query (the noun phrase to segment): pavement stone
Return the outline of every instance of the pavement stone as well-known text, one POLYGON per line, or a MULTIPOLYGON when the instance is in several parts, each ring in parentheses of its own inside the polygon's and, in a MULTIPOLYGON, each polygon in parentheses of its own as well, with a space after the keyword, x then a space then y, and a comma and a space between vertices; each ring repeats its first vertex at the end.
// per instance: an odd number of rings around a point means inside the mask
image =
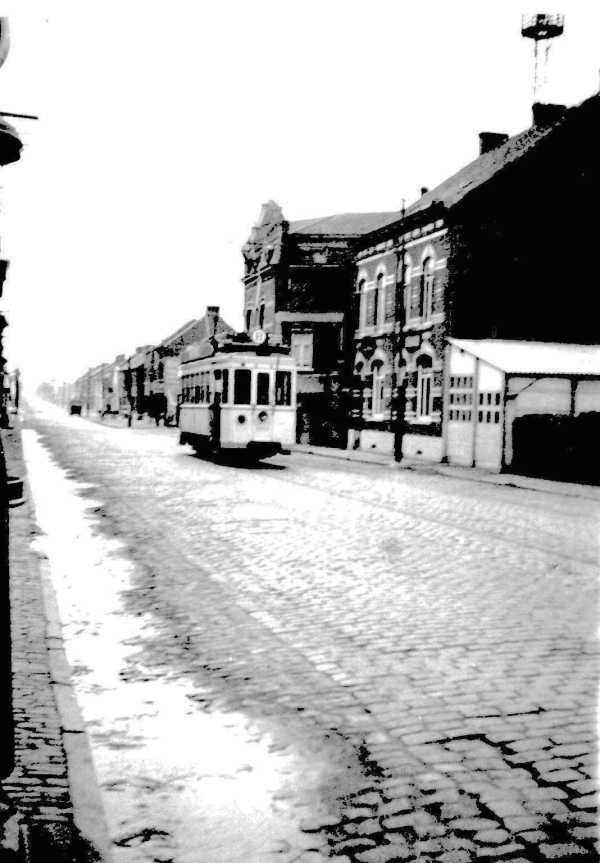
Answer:
POLYGON ((315 824, 335 854, 352 860, 390 860, 388 836, 409 854, 426 842, 421 860, 462 861, 509 856, 540 863, 537 844, 520 838, 526 831, 554 837, 548 847, 582 848, 590 862, 596 852, 591 837, 575 836, 574 829, 587 829, 598 802, 585 783, 592 782, 595 759, 595 693, 598 665, 596 609, 599 499, 462 479, 314 457, 298 452, 251 471, 203 462, 176 448, 171 437, 146 428, 130 432, 82 423, 75 429, 36 419, 57 459, 102 498, 104 531, 116 530, 126 540, 137 568, 135 588, 126 599, 130 609, 154 615, 161 637, 144 645, 145 663, 158 674, 176 669, 194 680, 215 707, 248 711, 275 724, 299 723, 307 735, 354 752, 355 778, 334 803, 339 824, 315 824))

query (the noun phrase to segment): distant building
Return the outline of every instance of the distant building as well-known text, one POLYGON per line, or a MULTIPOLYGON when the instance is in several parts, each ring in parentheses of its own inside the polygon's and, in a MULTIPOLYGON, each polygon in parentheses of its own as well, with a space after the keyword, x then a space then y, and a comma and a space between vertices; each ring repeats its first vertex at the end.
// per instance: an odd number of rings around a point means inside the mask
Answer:
POLYGON ((123 377, 123 383, 122 388, 125 394, 125 413, 141 418, 148 408, 147 399, 148 395, 149 373, 153 345, 145 345, 136 348, 135 352, 121 365, 121 373, 123 377))
POLYGON ((179 357, 184 348, 192 344, 203 341, 219 333, 234 333, 234 329, 219 316, 219 306, 207 306, 204 317, 189 321, 151 350, 148 380, 148 411, 157 416, 164 416, 166 421, 171 422, 176 418, 177 411, 179 383, 178 379, 179 357))

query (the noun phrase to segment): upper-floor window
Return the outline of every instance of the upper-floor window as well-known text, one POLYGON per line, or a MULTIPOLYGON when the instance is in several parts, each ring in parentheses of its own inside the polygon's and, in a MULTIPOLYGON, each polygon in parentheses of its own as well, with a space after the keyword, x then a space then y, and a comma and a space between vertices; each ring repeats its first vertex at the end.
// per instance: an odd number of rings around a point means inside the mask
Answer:
POLYGON ((380 272, 377 276, 376 280, 375 295, 375 325, 379 325, 381 312, 380 307, 382 303, 384 294, 384 273, 380 272))
POLYGON ((375 326, 376 320, 378 296, 377 288, 374 288, 365 292, 366 311, 365 318, 365 326, 370 327, 375 326))
POLYGON ((388 284, 385 292, 384 311, 384 319, 386 322, 394 320, 396 316, 396 286, 393 281, 391 284, 388 284))
POLYGON ((424 320, 428 320, 431 317, 433 305, 434 275, 434 264, 432 256, 428 256, 423 260, 422 267, 422 272, 420 282, 419 317, 424 320))
POLYGON ((259 308, 259 323, 258 325, 260 329, 262 329, 264 325, 265 313, 265 307, 264 302, 261 302, 261 304, 259 308))
POLYGON ((246 331, 250 331, 252 319, 252 311, 253 310, 249 309, 246 312, 246 331))
POLYGON ((358 281, 357 290, 355 296, 355 317, 357 329, 361 330, 364 325, 366 311, 365 308, 365 290, 366 282, 364 278, 363 278, 358 281))
POLYGON ((292 333, 291 338, 291 353, 299 367, 311 368, 313 365, 313 333, 292 333))

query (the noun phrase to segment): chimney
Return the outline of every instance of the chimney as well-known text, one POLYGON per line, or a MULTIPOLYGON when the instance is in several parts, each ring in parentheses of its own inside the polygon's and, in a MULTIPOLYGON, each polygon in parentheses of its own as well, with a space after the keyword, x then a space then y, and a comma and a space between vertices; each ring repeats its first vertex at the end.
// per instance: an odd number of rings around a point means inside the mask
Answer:
POLYGON ((509 137, 507 133, 485 132, 479 132, 479 149, 480 155, 487 153, 501 146, 507 141, 509 137))
POLYGON ((553 125, 563 119, 567 111, 567 107, 561 104, 545 103, 537 102, 533 104, 533 126, 545 127, 553 125))
POLYGON ((209 337, 214 336, 216 333, 220 310, 219 306, 207 306, 206 311, 207 332, 209 337))
POLYGON ((422 196, 426 194, 429 190, 430 189, 426 186, 421 186, 420 191, 420 195, 422 196))

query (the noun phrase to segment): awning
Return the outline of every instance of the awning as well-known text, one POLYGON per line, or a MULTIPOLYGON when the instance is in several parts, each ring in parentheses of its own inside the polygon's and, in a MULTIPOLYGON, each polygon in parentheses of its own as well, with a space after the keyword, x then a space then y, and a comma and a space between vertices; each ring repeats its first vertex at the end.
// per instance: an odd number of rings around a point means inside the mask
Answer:
POLYGON ((474 340, 449 338, 449 343, 454 346, 509 374, 532 375, 541 376, 600 377, 600 345, 588 345, 494 339, 474 340))

